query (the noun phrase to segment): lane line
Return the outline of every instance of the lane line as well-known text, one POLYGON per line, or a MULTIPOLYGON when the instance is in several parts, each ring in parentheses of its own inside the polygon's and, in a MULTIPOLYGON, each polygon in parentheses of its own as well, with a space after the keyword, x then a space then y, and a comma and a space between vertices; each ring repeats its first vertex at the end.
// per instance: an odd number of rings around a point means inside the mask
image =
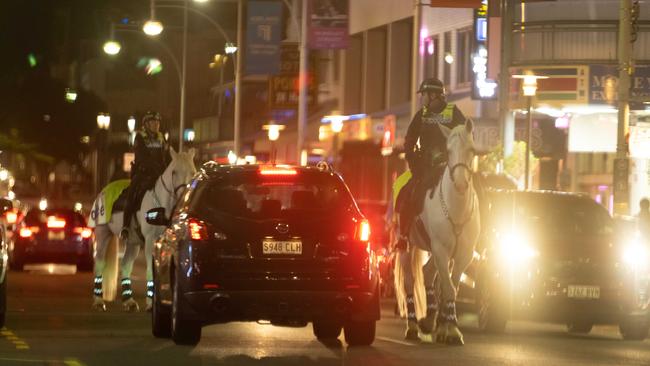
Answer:
POLYGON ((382 341, 389 342, 402 345, 409 346, 416 346, 415 344, 402 341, 394 339, 387 337, 376 336, 375 338, 382 341))
POLYGON ((64 364, 67 366, 85 366, 85 364, 84 364, 78 360, 73 358, 68 358, 64 360, 64 364))
POLYGON ((14 345, 17 350, 27 350, 30 348, 26 341, 20 338, 16 335, 9 329, 5 327, 0 330, 0 336, 1 336, 14 345))

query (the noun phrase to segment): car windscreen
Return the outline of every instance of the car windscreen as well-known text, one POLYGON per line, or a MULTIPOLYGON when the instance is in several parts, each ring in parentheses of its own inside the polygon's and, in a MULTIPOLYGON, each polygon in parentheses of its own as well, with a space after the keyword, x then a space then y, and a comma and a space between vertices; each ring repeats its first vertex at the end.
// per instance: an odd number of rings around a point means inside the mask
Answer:
POLYGON ((353 203, 351 196, 343 184, 337 179, 325 174, 306 174, 300 173, 296 176, 288 177, 265 177, 255 172, 247 172, 206 182, 198 187, 190 205, 191 210, 206 213, 220 213, 242 218, 253 219, 269 219, 286 218, 307 215, 334 215, 350 207, 353 203))
POLYGON ((492 203, 492 216, 496 218, 498 225, 510 225, 541 234, 554 235, 607 235, 613 233, 613 221, 604 207, 591 200, 568 196, 509 194, 496 196, 492 203))
POLYGON ((85 220, 81 214, 72 210, 66 209, 46 209, 48 210, 33 209, 28 212, 25 217, 24 220, 26 226, 43 226, 47 224, 49 218, 52 217, 65 220, 65 227, 81 227, 85 226, 85 220))

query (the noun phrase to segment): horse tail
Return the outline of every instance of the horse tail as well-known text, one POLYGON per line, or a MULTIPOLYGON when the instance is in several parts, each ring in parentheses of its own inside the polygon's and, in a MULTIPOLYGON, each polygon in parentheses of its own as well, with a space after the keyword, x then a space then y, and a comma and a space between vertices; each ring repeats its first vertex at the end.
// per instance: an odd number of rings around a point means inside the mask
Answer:
POLYGON ((423 271, 423 267, 425 263, 424 256, 429 254, 428 253, 417 248, 412 248, 409 253, 411 257, 411 265, 414 281, 414 300, 417 320, 426 317, 427 306, 426 297, 425 285, 423 271))
POLYGON ((425 318, 427 306, 423 272, 422 268, 425 262, 423 258, 427 253, 417 248, 412 247, 407 251, 400 250, 396 252, 394 267, 394 282, 397 305, 401 317, 406 317, 407 313, 406 298, 407 294, 405 288, 407 286, 406 279, 406 274, 405 267, 410 263, 413 280, 412 285, 417 319, 425 318))
POLYGON ((118 267, 119 258, 118 257, 119 239, 116 235, 112 235, 108 244, 106 255, 106 264, 103 275, 103 298, 107 301, 114 301, 117 295, 118 267))

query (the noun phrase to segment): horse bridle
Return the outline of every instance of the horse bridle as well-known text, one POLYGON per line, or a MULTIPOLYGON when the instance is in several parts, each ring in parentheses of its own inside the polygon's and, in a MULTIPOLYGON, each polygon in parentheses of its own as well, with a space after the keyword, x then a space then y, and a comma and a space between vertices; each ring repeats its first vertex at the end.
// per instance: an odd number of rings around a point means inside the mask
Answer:
POLYGON ((461 162, 454 165, 450 167, 448 161, 447 164, 447 168, 449 171, 451 180, 454 185, 454 189, 456 189, 456 184, 454 176, 454 173, 457 168, 462 168, 468 171, 469 173, 469 178, 467 181, 467 185, 471 184, 473 176, 473 170, 466 164, 461 162))
MULTIPOLYGON (((178 196, 178 190, 183 188, 184 186, 185 188, 185 184, 181 184, 177 186, 172 190, 172 189, 168 187, 163 178, 162 174, 159 179, 160 179, 163 187, 167 193, 169 193, 175 200, 178 196)), ((172 172, 172 186, 173 184, 173 180, 174 172, 172 172)))

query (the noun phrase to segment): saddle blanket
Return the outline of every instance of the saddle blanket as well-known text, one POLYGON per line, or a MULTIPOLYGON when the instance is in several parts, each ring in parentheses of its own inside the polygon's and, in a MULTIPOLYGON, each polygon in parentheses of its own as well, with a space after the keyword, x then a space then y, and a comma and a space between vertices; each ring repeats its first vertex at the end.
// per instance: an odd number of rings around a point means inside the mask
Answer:
POLYGON ((92 228, 101 225, 109 223, 111 219, 112 209, 115 202, 120 196, 123 191, 130 185, 130 179, 122 179, 110 183, 103 189, 94 202, 90 214, 88 221, 88 226, 92 228))

